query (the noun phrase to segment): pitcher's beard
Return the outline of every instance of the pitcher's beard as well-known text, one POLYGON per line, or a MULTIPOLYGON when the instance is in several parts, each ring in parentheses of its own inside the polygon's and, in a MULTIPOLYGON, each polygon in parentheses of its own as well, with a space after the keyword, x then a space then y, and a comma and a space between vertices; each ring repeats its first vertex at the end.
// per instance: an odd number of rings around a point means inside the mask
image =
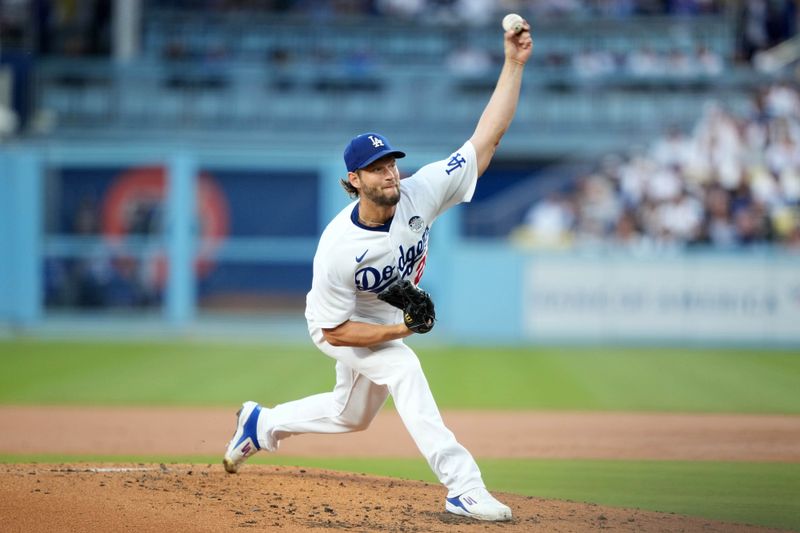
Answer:
POLYGON ((384 207, 390 207, 394 206, 399 202, 400 196, 399 186, 396 186, 391 194, 387 195, 384 188, 380 187, 372 188, 362 188, 361 193, 369 200, 377 205, 384 207))

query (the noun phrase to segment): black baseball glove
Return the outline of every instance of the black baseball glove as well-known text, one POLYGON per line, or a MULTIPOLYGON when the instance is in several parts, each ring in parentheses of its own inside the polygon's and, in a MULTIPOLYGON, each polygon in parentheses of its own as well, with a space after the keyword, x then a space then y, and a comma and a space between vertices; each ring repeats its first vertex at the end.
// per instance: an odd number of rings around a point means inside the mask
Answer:
POLYGON ((394 282, 377 295, 379 299, 402 310, 405 324, 408 328, 416 333, 427 333, 433 328, 435 321, 435 313, 434 304, 428 293, 418 288, 408 280, 401 279, 394 282))

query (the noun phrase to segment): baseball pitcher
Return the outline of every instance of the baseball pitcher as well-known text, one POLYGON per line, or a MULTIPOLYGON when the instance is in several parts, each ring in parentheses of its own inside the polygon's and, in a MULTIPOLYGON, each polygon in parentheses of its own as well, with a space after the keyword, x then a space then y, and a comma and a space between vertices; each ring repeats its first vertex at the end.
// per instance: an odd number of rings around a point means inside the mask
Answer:
POLYGON ((425 166, 402 182, 396 161, 406 156, 379 133, 365 133, 352 139, 343 153, 348 176, 342 185, 356 199, 331 221, 321 236, 313 264, 313 285, 307 296, 306 317, 312 341, 325 354, 336 360, 336 384, 333 391, 266 408, 252 401, 245 402, 237 414, 237 427, 224 455, 225 470, 234 474, 246 459, 260 449, 276 451, 282 439, 304 433, 337 433, 365 430, 391 394, 402 421, 438 479, 447 489, 445 511, 473 518, 494 521, 511 520, 511 509, 495 499, 486 489, 476 462, 443 422, 416 354, 402 341, 407 335, 429 333, 435 325, 435 307, 429 295, 418 287, 425 271, 431 224, 448 208, 471 199, 478 180, 489 164, 516 111, 524 67, 533 49, 528 23, 523 21, 521 31, 508 30, 504 36, 505 61, 494 91, 470 139, 444 159, 425 166))

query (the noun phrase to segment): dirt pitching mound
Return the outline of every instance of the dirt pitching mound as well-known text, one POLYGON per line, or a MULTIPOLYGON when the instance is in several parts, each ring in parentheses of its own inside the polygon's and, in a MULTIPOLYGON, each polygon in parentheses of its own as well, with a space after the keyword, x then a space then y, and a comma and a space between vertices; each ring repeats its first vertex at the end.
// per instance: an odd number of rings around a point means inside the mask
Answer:
POLYGON ((485 523, 456 516, 443 512, 445 492, 441 486, 420 482, 294 467, 246 465, 238 475, 227 475, 219 465, 35 465, 5 465, 0 468, 0 522, 3 532, 118 531, 154 532, 175 531, 240 531, 244 528, 263 531, 294 532, 474 532, 479 531, 526 532, 576 532, 606 529, 613 531, 754 532, 768 529, 710 521, 700 518, 498 493, 498 497, 512 508, 515 517, 511 523, 485 523))

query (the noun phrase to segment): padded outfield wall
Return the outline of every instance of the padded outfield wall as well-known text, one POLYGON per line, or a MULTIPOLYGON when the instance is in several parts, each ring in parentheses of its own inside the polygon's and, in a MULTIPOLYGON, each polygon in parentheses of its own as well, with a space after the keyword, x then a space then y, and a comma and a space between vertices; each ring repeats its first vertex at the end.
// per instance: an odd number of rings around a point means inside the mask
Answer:
MULTIPOLYGON (((91 329, 98 317, 118 317, 117 330, 154 327, 167 332, 183 332, 202 321, 246 315, 257 324, 285 320, 302 334, 302 301, 310 283, 312 259, 319 231, 347 201, 337 182, 343 173, 337 152, 332 149, 310 154, 305 150, 274 151, 142 145, 102 147, 77 143, 68 145, 22 145, 0 147, 0 323, 7 329, 37 332, 66 317, 74 327, 91 329)), ((771 345, 800 345, 800 255, 773 249, 737 253, 683 253, 577 252, 546 254, 515 248, 504 240, 463 238, 458 208, 435 222, 423 286, 433 294, 439 311, 438 341, 510 343, 659 342, 771 345)), ((409 170, 447 154, 418 153, 403 162, 409 170)))
POLYGON ((743 253, 702 252, 633 254, 624 252, 536 254, 520 252, 506 245, 463 242, 451 261, 458 263, 453 279, 448 280, 449 295, 455 295, 450 311, 460 339, 472 341, 555 343, 669 343, 765 346, 796 345, 800 342, 800 255, 772 250, 743 253), (469 295, 457 290, 458 286, 470 286, 469 295), (474 282, 470 279, 492 280, 490 284, 474 282))

